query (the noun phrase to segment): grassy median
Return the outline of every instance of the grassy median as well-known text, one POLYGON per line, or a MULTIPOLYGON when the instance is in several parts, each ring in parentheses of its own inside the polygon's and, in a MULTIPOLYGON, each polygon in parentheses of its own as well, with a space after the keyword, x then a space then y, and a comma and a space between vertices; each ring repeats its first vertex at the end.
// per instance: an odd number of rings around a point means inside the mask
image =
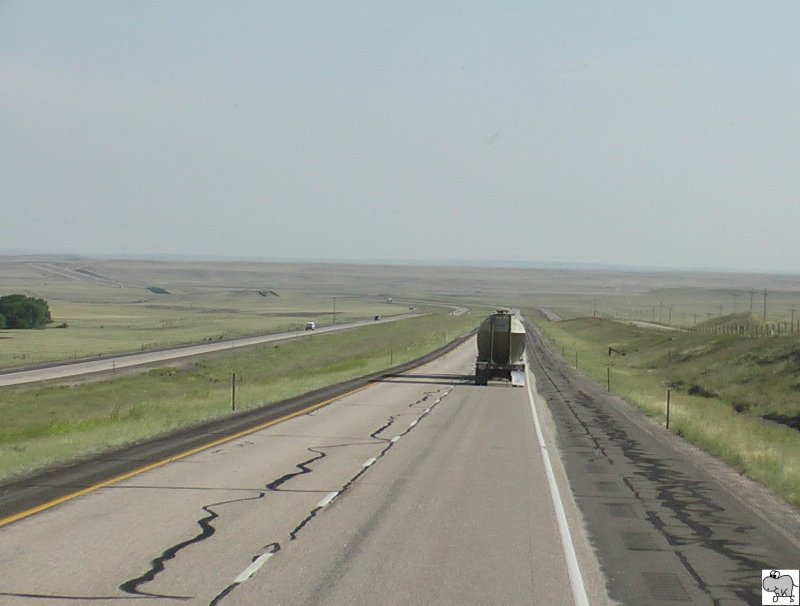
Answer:
POLYGON ((800 336, 751 338, 736 336, 716 336, 694 332, 651 329, 606 319, 584 318, 553 323, 537 319, 537 325, 556 351, 583 373, 605 386, 610 382, 611 391, 640 408, 650 416, 665 422, 667 388, 671 391, 670 429, 768 487, 794 506, 800 507, 800 353, 800 336))
MULTIPOLYGON (((55 300, 50 303, 53 323, 41 330, 0 330, 0 368, 92 357, 261 334, 301 330, 307 321, 315 321, 319 327, 334 323, 332 297, 286 292, 279 296, 263 296, 251 290, 180 295, 164 295, 157 299, 153 295, 138 302, 71 301, 55 300)), ((338 296, 336 303, 336 323, 341 323, 372 318, 375 314, 387 317, 408 312, 408 307, 376 299, 338 296)))
POLYGON ((442 313, 411 319, 369 326, 339 333, 314 335, 307 338, 259 347, 243 352, 186 361, 133 376, 122 376, 76 384, 64 383, 2 388, 0 402, 0 481, 123 444, 144 440, 180 427, 231 414, 231 378, 235 371, 237 379, 236 410, 260 406, 383 369, 424 355, 474 328, 479 320, 469 315, 456 317, 442 313))

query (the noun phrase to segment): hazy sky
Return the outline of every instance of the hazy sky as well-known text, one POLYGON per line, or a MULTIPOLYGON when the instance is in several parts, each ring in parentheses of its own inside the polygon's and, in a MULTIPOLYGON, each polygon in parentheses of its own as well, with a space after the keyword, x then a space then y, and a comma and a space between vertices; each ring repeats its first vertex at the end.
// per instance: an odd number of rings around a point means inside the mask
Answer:
POLYGON ((14 251, 101 254, 173 254, 354 259, 550 261, 800 271, 800 1, 533 2, 267 2, 0 0, 0 253, 14 251))

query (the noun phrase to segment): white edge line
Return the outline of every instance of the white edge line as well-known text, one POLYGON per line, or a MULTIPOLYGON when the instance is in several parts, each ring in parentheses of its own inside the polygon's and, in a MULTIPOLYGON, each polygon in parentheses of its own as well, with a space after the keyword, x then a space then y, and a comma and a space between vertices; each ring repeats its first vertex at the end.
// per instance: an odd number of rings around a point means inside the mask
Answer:
MULTIPOLYGON (((560 535, 565 557, 573 595, 577 606, 589 606, 589 602, 581 573, 563 505, 541 429, 533 395, 531 390, 530 381, 526 381, 532 415, 536 433, 544 463, 552 500, 556 515, 560 535)), ((526 355, 526 367, 529 367, 528 360, 526 355)))
POLYGON ((255 560, 243 571, 238 575, 234 581, 234 583, 242 583, 247 580, 259 570, 274 553, 272 552, 268 552, 261 555, 255 560))
POLYGON ((318 503, 317 508, 324 508, 329 504, 337 497, 339 493, 338 491, 334 491, 329 493, 318 503))
POLYGON ((376 462, 377 458, 375 457, 373 457, 369 459, 363 464, 363 467, 368 467, 372 465, 376 462))

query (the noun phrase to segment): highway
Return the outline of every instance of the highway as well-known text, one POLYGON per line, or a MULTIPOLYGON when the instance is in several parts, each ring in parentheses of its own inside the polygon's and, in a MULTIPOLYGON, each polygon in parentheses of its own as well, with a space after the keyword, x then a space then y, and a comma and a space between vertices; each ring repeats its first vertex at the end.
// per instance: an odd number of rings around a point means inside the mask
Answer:
MULTIPOLYGON (((314 411, 89 493, 0 528, 0 601, 4 604, 110 604, 139 597, 149 604, 528 604, 575 604, 568 564, 532 414, 528 390, 499 384, 484 389, 472 385, 473 339, 451 353, 408 374, 387 378, 314 411)), ((602 591, 602 581, 577 579, 581 583, 602 591)), ((591 560, 591 555, 581 551, 576 557, 591 560)))
POLYGON ((295 331, 247 337, 222 341, 216 341, 159 350, 136 353, 106 356, 101 359, 53 364, 31 369, 0 371, 0 387, 105 372, 109 372, 131 367, 162 363, 181 358, 243 348, 261 344, 305 337, 315 334, 324 334, 369 325, 406 319, 419 314, 402 314, 377 320, 352 322, 318 328, 313 331, 295 331))
POLYGON ((486 388, 473 385, 474 339, 423 367, 373 383, 317 409, 161 465, 143 457, 147 471, 103 486, 73 486, 82 495, 0 527, 0 604, 115 604, 144 599, 147 604, 278 605, 469 605, 740 604, 760 603, 761 569, 796 568, 800 562, 796 517, 758 488, 576 375, 534 335, 529 338, 529 390, 494 381, 486 388))
POLYGON ((528 331, 529 372, 536 376, 538 399, 551 411, 561 460, 606 581, 609 597, 620 604, 712 604, 721 606, 761 603, 762 569, 800 568, 800 517, 796 511, 735 470, 690 445, 620 399, 575 372, 542 341, 538 334, 528 331))

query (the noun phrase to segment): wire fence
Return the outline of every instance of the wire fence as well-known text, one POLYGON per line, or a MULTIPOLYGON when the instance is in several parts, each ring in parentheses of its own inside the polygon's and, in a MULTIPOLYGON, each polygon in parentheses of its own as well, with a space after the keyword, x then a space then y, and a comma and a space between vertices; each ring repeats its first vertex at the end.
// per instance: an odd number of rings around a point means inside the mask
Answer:
POLYGON ((800 321, 792 321, 790 322, 758 323, 732 323, 704 324, 693 328, 694 331, 700 334, 721 335, 731 335, 747 337, 787 336, 800 334, 800 321))

